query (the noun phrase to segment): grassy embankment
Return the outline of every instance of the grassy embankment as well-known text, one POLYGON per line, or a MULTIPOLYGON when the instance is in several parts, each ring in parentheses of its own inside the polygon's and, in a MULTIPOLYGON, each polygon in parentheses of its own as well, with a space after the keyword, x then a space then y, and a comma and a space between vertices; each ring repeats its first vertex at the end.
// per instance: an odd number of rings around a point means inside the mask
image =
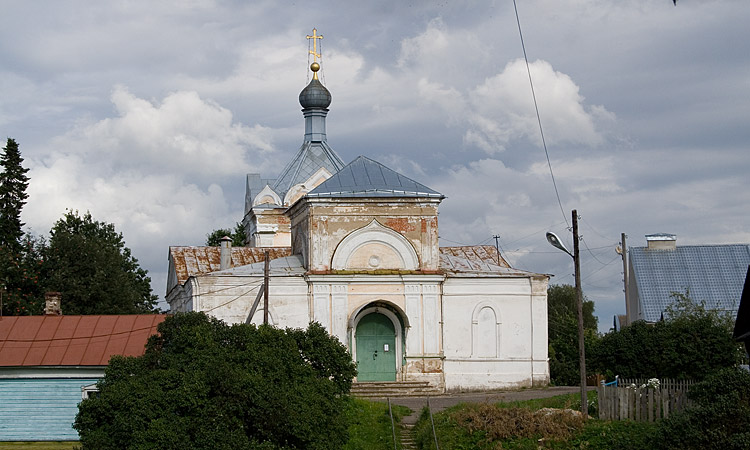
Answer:
MULTIPOLYGON (((440 448, 492 450, 497 449, 536 450, 542 445, 546 448, 562 450, 584 448, 591 450, 648 449, 650 436, 655 428, 654 424, 623 421, 607 422, 596 419, 590 419, 584 423, 579 416, 572 414, 552 415, 539 410, 543 408, 571 409, 575 411, 580 410, 580 395, 573 394, 529 401, 491 404, 461 404, 433 415, 440 448)), ((429 415, 425 409, 415 428, 415 439, 422 449, 435 449, 429 415)), ((589 401, 596 403, 595 393, 589 393, 589 401)))
MULTIPOLYGON (((369 401, 353 397, 348 416, 350 422, 349 431, 349 441, 343 450, 390 450, 394 449, 393 440, 393 433, 387 403, 369 401)), ((408 414, 412 411, 404 406, 392 405, 396 430, 396 440, 399 449, 400 429, 399 424, 403 416, 408 414)))

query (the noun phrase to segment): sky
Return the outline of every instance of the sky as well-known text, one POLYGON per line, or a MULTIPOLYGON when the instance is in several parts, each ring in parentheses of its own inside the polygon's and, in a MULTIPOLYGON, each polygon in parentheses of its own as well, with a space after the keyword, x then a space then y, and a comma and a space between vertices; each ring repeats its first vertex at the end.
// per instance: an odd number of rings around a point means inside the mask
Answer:
POLYGON ((551 284, 574 284, 572 258, 547 244, 544 232, 553 231, 572 249, 571 210, 580 216, 582 286, 588 299, 594 301, 600 332, 610 329, 614 315, 625 313, 621 258, 614 250, 624 232, 629 246, 644 246, 646 233, 676 233, 678 245, 750 243, 750 26, 750 2, 739 0, 647 0, 518 0, 518 15, 530 68, 527 72, 513 1, 223 1, 0 1, 0 134, 18 141, 30 181, 22 219, 31 232, 44 236, 66 210, 89 211, 95 219, 113 223, 151 277, 154 293, 164 299, 169 245, 204 245, 207 233, 242 221, 246 173, 275 178, 301 145, 305 128, 297 96, 310 79, 307 36, 315 26, 322 36, 322 77, 333 98, 327 120, 328 142, 346 163, 364 154, 444 194, 439 217, 441 245, 495 244, 495 235, 506 259, 516 268, 552 275, 551 284), (530 72, 549 158, 544 151, 529 81, 530 72))

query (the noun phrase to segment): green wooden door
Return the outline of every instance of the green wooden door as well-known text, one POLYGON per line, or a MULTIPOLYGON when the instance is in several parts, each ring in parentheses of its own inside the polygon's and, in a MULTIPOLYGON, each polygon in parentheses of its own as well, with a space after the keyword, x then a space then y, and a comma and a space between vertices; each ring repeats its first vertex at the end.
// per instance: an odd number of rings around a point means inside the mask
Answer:
POLYGON ((363 317, 358 323, 355 336, 356 342, 357 357, 358 381, 396 381, 396 343, 394 326, 390 319, 384 315, 377 313, 372 313, 363 317))

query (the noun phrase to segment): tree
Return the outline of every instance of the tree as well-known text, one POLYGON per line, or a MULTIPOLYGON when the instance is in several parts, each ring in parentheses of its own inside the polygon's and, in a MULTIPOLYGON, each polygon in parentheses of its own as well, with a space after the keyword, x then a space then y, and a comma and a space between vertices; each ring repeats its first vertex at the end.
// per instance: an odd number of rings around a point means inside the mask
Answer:
POLYGON ((157 328, 160 334, 150 339, 142 357, 114 357, 105 371, 104 377, 98 384, 99 396, 82 401, 74 424, 84 448, 111 449, 159 448, 168 449, 229 448, 235 449, 275 448, 298 449, 339 449, 347 440, 347 419, 348 394, 356 369, 345 347, 315 322, 306 329, 279 329, 265 325, 259 327, 249 324, 230 325, 201 313, 190 312, 169 317, 157 328))
POLYGON ((22 166, 23 159, 15 140, 8 138, 7 143, 0 158, 0 166, 2 170, 0 174, 0 246, 17 255, 22 251, 23 224, 20 218, 21 212, 28 196, 26 192, 29 179, 26 175, 29 169, 22 166))
POLYGON ((231 238, 233 246, 245 246, 245 236, 244 227, 240 223, 236 223, 233 232, 229 229, 217 229, 207 235, 206 246, 221 246, 221 239, 227 236, 231 238))
POLYGON ((26 191, 29 179, 26 175, 29 169, 22 166, 23 160, 17 143, 9 137, 0 159, 0 222, 0 288, 3 298, 2 313, 6 315, 17 315, 36 314, 41 312, 41 291, 38 274, 38 263, 40 258, 38 245, 40 241, 32 237, 24 238, 20 216, 28 195, 26 191))
POLYGON ((688 291, 684 294, 672 294, 676 301, 672 307, 666 311, 664 320, 651 324, 639 321, 603 336, 591 352, 592 367, 610 377, 617 375, 624 377, 641 378, 650 377, 684 379, 702 379, 722 368, 735 366, 741 361, 742 353, 740 346, 732 338, 731 320, 714 311, 707 310, 701 303, 691 300, 688 291))
POLYGON ((43 260, 43 255, 46 250, 46 243, 44 239, 28 233, 22 239, 20 253, 14 255, 8 252, 0 251, 0 289, 6 288, 3 294, 3 315, 36 315, 41 314, 44 308, 44 281, 41 271, 43 260))
MULTIPOLYGON (((550 375, 552 383, 559 385, 575 385, 580 383, 580 373, 578 343, 577 300, 575 287, 568 285, 551 285, 548 289, 548 315, 550 375)), ((594 314, 594 303, 584 298, 583 304, 584 336, 587 352, 590 343, 597 338, 597 331, 598 321, 594 314)))
POLYGON ((62 292, 62 311, 67 314, 131 314, 156 312, 157 296, 151 294, 150 279, 147 275, 147 271, 141 268, 124 243, 122 234, 116 231, 114 225, 94 220, 89 212, 80 217, 78 212, 67 211, 65 215, 55 223, 50 232, 49 246, 46 259, 43 265, 47 289, 62 292))

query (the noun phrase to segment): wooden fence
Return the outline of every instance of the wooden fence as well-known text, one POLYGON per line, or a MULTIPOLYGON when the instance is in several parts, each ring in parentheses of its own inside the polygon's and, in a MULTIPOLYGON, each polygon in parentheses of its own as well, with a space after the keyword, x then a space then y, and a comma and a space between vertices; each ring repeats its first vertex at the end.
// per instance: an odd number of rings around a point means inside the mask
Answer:
POLYGON ((619 387, 611 386, 601 386, 597 388, 598 396, 599 418, 605 420, 629 420, 649 422, 668 417, 672 413, 685 409, 689 404, 687 396, 687 391, 694 381, 661 380, 658 388, 646 387, 648 380, 642 379, 619 379, 619 387))

